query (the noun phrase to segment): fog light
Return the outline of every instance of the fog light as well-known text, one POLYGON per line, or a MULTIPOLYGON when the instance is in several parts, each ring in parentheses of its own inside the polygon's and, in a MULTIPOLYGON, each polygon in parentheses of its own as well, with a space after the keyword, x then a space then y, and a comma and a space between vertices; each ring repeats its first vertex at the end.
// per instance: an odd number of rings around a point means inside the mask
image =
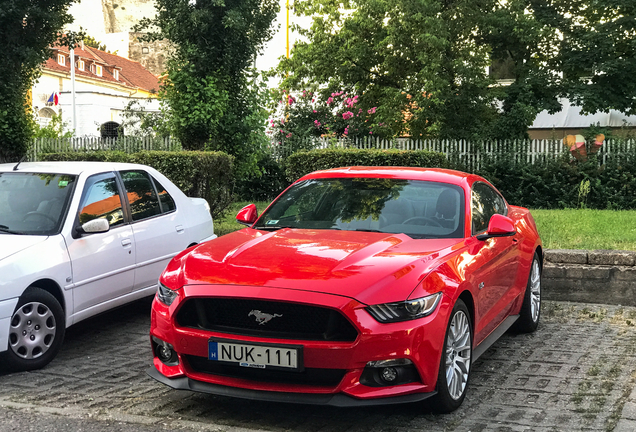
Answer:
POLYGON ((378 360, 368 362, 360 377, 360 383, 370 387, 383 387, 400 385, 415 382, 422 382, 415 366, 411 360, 403 358, 394 359, 378 360))
POLYGON ((398 374, 397 370, 393 367, 386 367, 381 370, 381 378, 388 383, 392 383, 393 382, 397 379, 398 375, 398 374))
POLYGON ((170 361, 171 358, 173 353, 172 349, 168 346, 164 345, 158 345, 157 350, 157 355, 161 361, 165 363, 166 362, 170 361))
POLYGON ((173 366, 178 364, 178 358, 177 354, 172 345, 153 336, 152 337, 153 345, 155 354, 160 361, 169 366, 173 366))

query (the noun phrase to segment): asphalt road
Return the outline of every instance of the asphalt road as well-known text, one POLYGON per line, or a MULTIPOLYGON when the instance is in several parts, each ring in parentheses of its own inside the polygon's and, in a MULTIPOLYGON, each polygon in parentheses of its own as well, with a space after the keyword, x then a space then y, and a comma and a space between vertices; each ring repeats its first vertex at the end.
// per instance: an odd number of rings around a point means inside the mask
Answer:
POLYGON ((0 373, 0 431, 151 431, 180 430, 193 431, 387 431, 632 431, 636 430, 636 336, 636 308, 546 301, 539 330, 531 335, 507 334, 474 364, 468 395, 462 407, 450 415, 435 415, 423 404, 350 409, 257 402, 172 390, 152 380, 144 373, 152 362, 148 336, 150 301, 141 301, 83 322, 68 329, 65 343, 58 357, 44 370, 20 373, 0 373))

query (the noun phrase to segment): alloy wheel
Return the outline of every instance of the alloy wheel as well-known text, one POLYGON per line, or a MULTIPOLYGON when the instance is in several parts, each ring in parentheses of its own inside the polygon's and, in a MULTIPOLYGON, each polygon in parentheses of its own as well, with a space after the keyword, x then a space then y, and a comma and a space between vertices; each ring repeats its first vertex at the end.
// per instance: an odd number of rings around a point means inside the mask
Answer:
POLYGON ((460 310, 453 315, 449 329, 446 342, 446 382, 448 387, 449 395, 455 400, 460 399, 464 393, 468 380, 471 358, 471 333, 469 320, 464 311, 460 310))
POLYGON ((541 301, 541 273, 539 264, 537 260, 533 260, 530 280, 531 312, 531 317, 533 322, 537 321, 539 317, 541 301))

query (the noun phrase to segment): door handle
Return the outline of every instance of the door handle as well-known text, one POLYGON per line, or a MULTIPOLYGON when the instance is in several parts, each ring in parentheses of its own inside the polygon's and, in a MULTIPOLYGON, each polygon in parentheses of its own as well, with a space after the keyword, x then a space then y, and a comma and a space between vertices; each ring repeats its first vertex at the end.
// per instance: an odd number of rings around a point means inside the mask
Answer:
POLYGON ((184 232, 184 228, 183 225, 177 225, 175 228, 178 233, 180 233, 184 232))
POLYGON ((130 239, 123 239, 121 242, 123 247, 125 247, 130 246, 132 242, 131 241, 130 239))

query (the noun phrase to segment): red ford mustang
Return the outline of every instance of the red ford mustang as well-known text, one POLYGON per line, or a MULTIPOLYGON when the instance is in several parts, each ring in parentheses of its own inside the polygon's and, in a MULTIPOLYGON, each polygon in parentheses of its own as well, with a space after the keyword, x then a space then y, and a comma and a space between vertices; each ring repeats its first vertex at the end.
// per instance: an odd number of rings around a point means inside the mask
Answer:
POLYGON ((473 362, 511 326, 524 333, 536 330, 540 314, 540 284, 543 251, 535 223, 527 209, 509 205, 492 185, 479 176, 449 170, 416 168, 352 167, 313 172, 294 183, 258 217, 254 204, 243 208, 237 218, 246 228, 186 250, 172 260, 160 278, 160 287, 153 303, 150 329, 155 364, 147 373, 170 387, 251 399, 344 406, 414 402, 432 397, 433 408, 446 413, 460 406, 465 396, 473 362))

